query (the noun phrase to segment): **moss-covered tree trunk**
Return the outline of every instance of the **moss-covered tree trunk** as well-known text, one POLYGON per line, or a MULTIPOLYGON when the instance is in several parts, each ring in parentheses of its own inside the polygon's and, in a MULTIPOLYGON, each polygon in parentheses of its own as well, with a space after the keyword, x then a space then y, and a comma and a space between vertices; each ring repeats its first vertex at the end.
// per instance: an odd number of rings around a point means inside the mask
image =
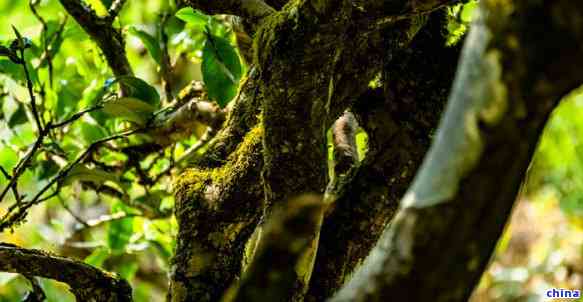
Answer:
MULTIPOLYGON (((468 39, 453 91, 449 94, 459 49, 443 47, 443 14, 430 12, 451 1, 398 1, 357 5, 347 1, 297 1, 292 1, 278 11, 262 16, 254 25, 253 62, 232 112, 204 158, 176 181, 176 215, 180 227, 173 266, 170 296, 172 301, 215 301, 256 297, 261 285, 274 301, 323 301, 332 296, 385 230, 378 244, 362 267, 334 299, 344 301, 383 301, 392 296, 406 301, 465 300, 482 273, 504 224, 546 118, 559 99, 579 84, 572 62, 579 62, 581 33, 573 27, 580 16, 580 5, 559 1, 484 1, 483 15, 468 39), (365 160, 340 178, 336 188, 310 203, 323 202, 324 217, 303 220, 293 215, 282 220, 283 225, 268 227, 265 236, 260 235, 264 225, 273 225, 272 208, 307 193, 324 194, 328 183, 326 130, 349 107, 370 137, 370 151, 365 160), (405 191, 424 154, 445 99, 449 95, 449 108, 433 146, 400 209, 398 199, 405 191), (296 246, 273 242, 287 227, 285 221, 308 221, 313 234, 298 232, 298 236, 311 242, 296 246), (381 74, 382 88, 371 89, 368 84, 381 74), (251 260, 258 239, 260 248, 255 259, 251 260), (285 256, 286 261, 272 261, 275 255, 285 256), (245 263, 250 263, 249 276, 244 275, 245 263)), ((290 213, 305 213, 289 205, 290 213)))

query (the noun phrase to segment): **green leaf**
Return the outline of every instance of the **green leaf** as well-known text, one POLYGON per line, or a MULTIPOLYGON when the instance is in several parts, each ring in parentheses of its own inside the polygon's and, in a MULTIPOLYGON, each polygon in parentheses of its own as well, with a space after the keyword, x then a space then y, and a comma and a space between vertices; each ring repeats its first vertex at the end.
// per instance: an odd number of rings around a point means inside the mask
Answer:
POLYGON ((83 78, 75 72, 76 73, 69 78, 60 80, 58 83, 58 88, 55 111, 54 112, 58 120, 63 120, 76 109, 77 105, 82 99, 83 90, 85 89, 84 84, 83 78))
POLYGON ((110 8, 113 1, 114 0, 101 0, 101 4, 102 3, 104 7, 109 8, 110 8))
POLYGON ((59 167, 53 160, 47 159, 48 160, 43 160, 39 162, 36 170, 36 175, 38 180, 42 180, 47 179, 53 176, 59 171, 59 167))
POLYGON ((9 59, 0 57, 0 74, 4 74, 9 77, 13 79, 15 81, 20 83, 24 83, 25 79, 25 75, 23 70, 21 66, 13 62, 9 59))
POLYGON ((199 11, 194 9, 190 7, 180 9, 176 14, 176 17, 192 25, 196 29, 203 31, 205 27, 210 21, 210 16, 204 14, 199 11))
MULTIPOLYGON (((77 107, 78 110, 82 110, 86 108, 92 107, 101 103, 106 95, 110 90, 111 86, 113 86, 114 79, 109 79, 100 87, 97 80, 91 81, 91 83, 83 92, 82 98, 77 107)), ((108 117, 104 112, 100 110, 96 110, 89 113, 89 117, 90 115, 98 124, 104 125, 104 124, 108 117)))
POLYGON ((25 109, 25 105, 17 101, 12 97, 7 97, 5 101, 2 105, 3 109, 4 117, 7 122, 9 127, 13 128, 17 126, 27 122, 28 120, 25 109))
POLYGON ((115 174, 107 172, 98 168, 89 168, 84 165, 79 164, 73 167, 69 172, 66 177, 65 184, 68 184, 74 181, 88 181, 93 182, 97 184, 101 184, 107 181, 112 181, 119 185, 119 179, 115 174))
POLYGON ((109 115, 131 121, 136 123, 140 125, 145 125, 147 121, 151 118, 155 109, 153 106, 136 98, 130 97, 126 97, 114 101, 106 102, 102 110, 109 115))
POLYGON ((96 141, 107 136, 108 134, 106 130, 100 125, 95 122, 94 120, 90 119, 84 118, 82 123, 80 123, 80 127, 81 135, 86 143, 91 143, 96 141))
POLYGON ((472 20, 477 10, 478 4, 477 2, 470 2, 468 3, 463 5, 461 11, 460 18, 463 22, 470 23, 472 20))
POLYGON ((228 102, 236 95, 238 84, 242 74, 242 69, 239 57, 234 47, 226 39, 209 35, 203 49, 203 60, 201 68, 204 82, 208 90, 209 98, 215 100, 221 107, 225 107, 228 102))
POLYGON ((152 57, 158 65, 161 65, 162 58, 162 54, 158 40, 154 37, 148 33, 142 30, 137 29, 137 28, 133 26, 129 28, 128 32, 134 36, 140 39, 152 57))
MULTIPOLYGON (((129 218, 118 219, 110 222, 108 230, 107 242, 110 249, 114 252, 123 252, 127 244, 128 244, 133 233, 133 217, 127 217, 129 218)), ((111 213, 114 214, 120 212, 124 212, 125 206, 120 202, 117 201, 112 204, 111 213)))
POLYGON ((156 89, 144 81, 136 77, 128 76, 124 76, 117 79, 120 83, 124 85, 128 91, 129 95, 126 97, 132 97, 143 101, 151 105, 156 109, 160 107, 160 96, 156 89))
MULTIPOLYGON (((12 149, 8 147, 4 147, 0 144, 0 166, 2 166, 5 170, 10 171, 16 164, 19 158, 16 152, 12 149)), ((4 179, 3 175, 1 179, 4 179)))
POLYGON ((102 247, 95 249, 91 254, 84 259, 84 262, 90 265, 97 267, 102 267, 104 262, 105 262, 110 255, 109 249, 102 247))
POLYGON ((139 267, 138 263, 134 262, 136 261, 133 261, 129 262, 123 262, 120 267, 116 270, 120 277, 126 280, 131 281, 135 275, 139 267))

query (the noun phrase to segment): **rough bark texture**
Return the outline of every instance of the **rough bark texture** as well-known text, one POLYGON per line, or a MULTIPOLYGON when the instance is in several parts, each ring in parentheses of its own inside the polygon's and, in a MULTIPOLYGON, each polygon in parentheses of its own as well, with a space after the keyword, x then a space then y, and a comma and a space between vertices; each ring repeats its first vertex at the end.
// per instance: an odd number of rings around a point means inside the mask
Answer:
MULTIPOLYGON (((265 226, 254 258, 249 270, 244 277, 236 294, 232 301, 286 301, 297 292, 296 283, 301 277, 297 275, 301 269, 302 261, 306 251, 310 249, 314 239, 314 235, 320 227, 324 210, 321 195, 305 195, 278 205, 274 211, 273 218, 265 226)), ((231 301, 229 296, 222 301, 231 301)))
MULTIPOLYGON (((322 193, 327 182, 325 131, 357 96, 366 90, 370 81, 382 70, 383 57, 392 55, 394 51, 405 47, 423 25, 423 18, 403 19, 397 22, 380 22, 347 1, 322 1, 314 2, 299 0, 290 2, 279 11, 263 18, 254 38, 253 63, 248 77, 242 82, 238 100, 223 129, 210 147, 209 151, 197 165, 198 169, 215 169, 228 165, 228 157, 243 140, 245 133, 257 123, 257 112, 262 109, 262 126, 265 133, 262 152, 264 156, 263 185, 260 178, 255 178, 255 185, 246 189, 257 194, 256 188, 265 186, 267 209, 274 203, 302 193, 322 193)), ((200 296, 182 296, 200 300, 210 299, 227 288, 229 282, 238 280, 240 273, 231 265, 219 270, 221 264, 213 263, 208 265, 223 272, 223 279, 202 277, 188 280, 179 276, 189 274, 187 262, 198 253, 187 250, 191 246, 180 244, 188 240, 178 239, 176 263, 183 271, 174 278, 186 288, 206 287, 213 294, 200 296)), ((186 223, 192 215, 190 203, 197 200, 206 200, 204 193, 182 194, 177 203, 177 219, 186 223)), ((221 252, 221 262, 234 264, 243 258, 241 249, 234 249, 230 252, 221 252)), ((216 184, 217 191, 231 191, 232 182, 223 186, 220 181, 210 181, 216 184)), ((184 181, 189 184, 184 186, 178 192, 187 188, 201 186, 199 181, 184 181)), ((258 221, 259 216, 242 215, 250 225, 258 221)), ((408 16, 419 11, 411 5, 402 13, 408 16)), ((249 237, 237 236, 238 246, 243 246, 249 237)), ((232 207, 232 211, 249 213, 249 209, 232 207)), ((292 299, 300 299, 306 289, 305 283, 298 296, 292 299)), ((261 193, 254 197, 247 195, 247 199, 264 198, 261 193)), ((207 228, 196 236, 208 236, 200 234, 213 231, 207 228)), ((247 173, 251 180, 254 169, 247 173)), ((230 202, 240 205, 246 202, 230 202)), ((192 193, 198 190, 185 190, 192 193)), ((195 290, 188 293, 202 292, 195 290)))
MULTIPOLYGON (((268 203, 284 200, 297 194, 312 192, 323 192, 326 184, 326 167, 325 130, 346 109, 353 97, 366 90, 368 83, 382 68, 378 63, 386 52, 405 47, 415 31, 422 23, 406 20, 382 30, 376 29, 373 20, 369 20, 348 3, 335 3, 338 17, 323 13, 328 10, 320 7, 318 12, 308 1, 294 1, 280 11, 266 18, 256 35, 254 46, 255 60, 248 77, 242 82, 237 103, 230 114, 224 127, 201 160, 196 165, 198 171, 224 169, 236 156, 230 156, 239 144, 250 145, 244 134, 257 123, 257 112, 263 107, 263 120, 259 127, 269 133, 263 145, 268 147, 243 157, 261 167, 263 161, 255 157, 265 154, 268 203), (293 184, 290 179, 303 180, 293 184)), ((175 258, 176 270, 172 272, 173 294, 178 291, 181 295, 171 298, 175 301, 197 300, 204 301, 216 299, 240 274, 240 263, 250 231, 234 232, 235 244, 214 246, 193 250, 192 241, 198 242, 216 232, 212 226, 222 225, 221 229, 235 228, 235 221, 251 226, 259 220, 262 209, 263 187, 254 167, 243 172, 247 185, 215 179, 212 173, 203 178, 187 173, 180 178, 177 193, 176 215, 181 227, 175 258), (212 214, 210 209, 201 214, 196 204, 205 204, 209 195, 203 192, 210 182, 219 197, 213 200, 214 204, 229 204, 233 216, 239 213, 238 220, 227 220, 220 224, 220 215, 212 214), (222 255, 207 261, 206 267, 212 268, 202 275, 200 269, 192 269, 188 264, 207 253, 222 255), (229 200, 223 192, 244 191, 242 194, 229 200), (253 203, 261 209, 248 209, 248 203, 253 203), (192 219, 192 217, 205 217, 206 221, 192 219), (240 213, 255 213, 255 216, 240 213), (206 217, 217 217, 213 221, 206 217), (201 229, 196 227, 205 224, 201 229)))
POLYGON ((190 169, 183 174, 176 184, 176 205, 175 212, 179 227, 177 246, 171 273, 173 280, 170 291, 172 301, 217 301, 240 273, 242 260, 246 242, 258 221, 262 208, 262 200, 257 198, 261 193, 255 182, 261 168, 261 147, 262 128, 257 126, 247 134, 244 140, 228 158, 226 163, 219 167, 203 169, 190 169))
POLYGON ((405 192, 431 142, 431 133, 436 127, 452 83, 461 46, 446 47, 444 33, 446 21, 444 10, 431 15, 429 22, 416 36, 410 47, 396 54, 392 60, 388 60, 383 72, 383 88, 372 89, 362 95, 353 106, 353 110, 369 137, 367 156, 351 177, 342 184, 330 215, 323 224, 317 258, 308 295, 310 301, 321 301, 330 296, 339 288, 358 263, 367 255, 378 239, 387 222, 392 218, 398 206, 398 201, 405 192))
POLYGON ((126 55, 124 41, 120 31, 116 30, 112 25, 112 20, 98 17, 95 12, 82 1, 76 0, 59 0, 70 15, 73 16, 78 23, 97 44, 103 53, 112 71, 116 77, 119 77, 133 74, 132 70, 126 55))
POLYGON ((474 26, 466 42, 463 56, 445 117, 432 147, 412 187, 403 200, 404 205, 382 236, 378 244, 351 280, 332 301, 385 301, 389 298, 402 301, 465 301, 478 282, 504 226, 544 124, 553 108, 564 95, 581 84, 578 68, 583 60, 583 32, 579 25, 583 17, 583 4, 571 1, 510 1, 486 0, 481 2, 484 14, 474 26))
POLYGON ((85 263, 62 257, 57 256, 44 251, 31 249, 24 249, 11 244, 0 243, 0 271, 7 272, 18 273, 27 276, 38 276, 53 279, 68 284, 71 291, 79 301, 110 302, 132 302, 132 290, 128 282, 112 274, 93 267, 85 263))

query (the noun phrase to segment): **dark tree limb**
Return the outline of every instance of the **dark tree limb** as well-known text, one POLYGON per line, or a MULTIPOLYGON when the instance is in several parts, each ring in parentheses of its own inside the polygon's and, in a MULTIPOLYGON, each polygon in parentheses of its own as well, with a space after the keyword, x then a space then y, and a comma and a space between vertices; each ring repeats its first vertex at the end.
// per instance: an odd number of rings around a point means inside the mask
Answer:
POLYGON ((324 207, 321 196, 311 195, 305 195, 279 205, 270 220, 263 229, 263 233, 259 242, 255 256, 235 293, 228 293, 223 301, 285 301, 295 294, 297 284, 295 282, 300 278, 302 262, 306 252, 310 251, 314 236, 320 227, 323 215, 324 207), (228 295, 234 295, 233 299, 228 295))
POLYGON ((321 301, 330 296, 344 284, 345 279, 374 246, 386 224, 393 216, 398 206, 398 201, 405 192, 431 142, 431 133, 436 127, 446 102, 449 90, 452 84, 461 46, 446 47, 443 32, 446 20, 446 12, 442 10, 431 15, 427 25, 418 33, 409 47, 395 54, 391 60, 387 60, 383 72, 383 88, 371 89, 362 95, 351 108, 368 135, 368 150, 365 158, 357 169, 336 185, 333 208, 323 224, 318 253, 307 300, 321 301))
POLYGON ((380 17, 377 24, 381 24, 392 23, 396 21, 412 17, 416 15, 427 14, 446 6, 464 2, 468 2, 468 0, 390 0, 381 0, 383 1, 366 0, 364 4, 364 9, 370 14, 376 17, 380 17))
MULTIPOLYGON (((291 178, 304 178, 304 170, 314 175, 311 182, 302 182, 305 186, 278 186, 266 200, 273 204, 298 194, 312 192, 323 193, 327 182, 325 130, 339 117, 354 99, 354 95, 359 95, 367 89, 370 80, 382 70, 378 62, 385 56, 405 47, 423 23, 416 20, 403 20, 382 30, 371 31, 366 19, 348 3, 342 4, 343 18, 334 18, 321 9, 317 11, 308 3, 301 2, 291 5, 267 18, 257 33, 254 62, 248 76, 240 86, 240 92, 223 128, 210 144, 208 150, 196 164, 196 168, 188 171, 178 178, 176 212, 180 227, 171 285, 171 301, 211 301, 217 299, 231 282, 240 276, 244 247, 261 216, 264 185, 258 175, 265 163, 270 163, 268 179, 286 179, 284 172, 291 178), (270 152, 263 148, 261 141, 268 136, 261 131, 257 140, 255 134, 248 138, 246 133, 257 125, 261 106, 268 108, 259 127, 277 134, 281 142, 269 138, 270 152), (236 162, 254 163, 241 174, 224 175, 225 167, 231 166, 236 162), (247 149, 252 141, 256 153, 246 155, 236 150, 247 149), (301 160, 301 164, 288 170, 294 160, 301 160), (192 265, 202 260, 206 261, 203 267, 192 265), (262 153, 272 153, 265 158, 277 159, 264 161, 262 153), (294 125, 293 129, 283 128, 283 124, 294 125), (285 154, 283 147, 289 148, 291 154, 285 154), (225 235, 228 240, 216 240, 225 235), (242 186, 246 191, 237 194, 242 186), (285 117, 278 121, 277 116, 285 117), (260 208, 250 209, 252 205, 260 208)), ((295 298, 301 298, 306 289, 306 284, 298 287, 295 298)))
POLYGON ((394 220, 385 230, 379 242, 350 281, 331 301, 385 301, 389 298, 401 301, 466 301, 483 272, 506 223, 521 183, 549 114, 563 96, 582 84, 578 66, 583 63, 583 33, 577 23, 583 16, 583 4, 567 0, 549 1, 507 1, 481 0, 481 14, 467 38, 449 103, 435 140, 401 206, 394 220))
POLYGON ((108 15, 106 19, 111 23, 116 18, 126 2, 126 0, 114 0, 111 4, 111 5, 108 9, 108 15))
MULTIPOLYGON (((77 0, 59 0, 60 2, 67 11, 77 22, 96 43, 103 53, 109 66, 116 77, 134 75, 126 55, 124 39, 120 32, 113 27, 110 20, 100 17, 89 7, 83 1, 77 0)), ((123 3, 123 1, 116 1, 115 3, 119 2, 123 3)))
POLYGON ((47 278, 66 283, 70 286, 72 292, 76 297, 78 301, 117 302, 128 302, 132 301, 132 290, 129 284, 124 280, 108 272, 103 271, 82 262, 54 255, 44 251, 31 249, 26 249, 10 244, 4 243, 0 243, 0 271, 22 274, 26 276, 35 276, 47 278))

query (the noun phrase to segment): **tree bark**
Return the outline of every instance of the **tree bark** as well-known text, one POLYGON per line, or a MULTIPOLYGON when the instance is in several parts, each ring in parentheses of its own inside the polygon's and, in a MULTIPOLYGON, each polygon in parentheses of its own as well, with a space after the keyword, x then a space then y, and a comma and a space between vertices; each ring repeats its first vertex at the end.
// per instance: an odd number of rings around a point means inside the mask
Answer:
POLYGON ((339 187, 331 213, 325 220, 322 228, 318 252, 307 301, 321 301, 329 297, 342 286, 348 276, 370 251, 380 236, 386 224, 393 216, 397 209, 399 200, 406 191, 431 142, 431 132, 436 128, 452 84, 461 46, 447 47, 443 31, 447 22, 445 9, 432 14, 426 26, 417 34, 409 47, 386 59, 383 74, 383 87, 369 90, 359 98, 351 108, 368 135, 368 150, 365 158, 358 168, 339 187))
MULTIPOLYGON (((357 96, 366 90, 370 81, 381 71, 382 66, 378 64, 386 54, 404 48, 424 23, 419 19, 401 21, 380 26, 349 3, 338 1, 311 3, 302 1, 292 3, 264 19, 254 38, 254 61, 249 76, 241 85, 239 98, 222 131, 211 145, 210 150, 197 165, 196 173, 182 175, 178 181, 176 215, 180 228, 172 280, 172 301, 215 301, 230 283, 238 280, 246 242, 252 232, 248 229, 231 233, 240 248, 233 248, 230 240, 228 245, 205 244, 204 248, 193 249, 192 241, 209 243, 208 236, 216 233, 212 227, 217 225, 220 230, 230 230, 240 223, 250 227, 258 222, 264 208, 302 193, 323 193, 327 180, 325 131, 357 96), (239 196, 221 192, 235 192, 244 188, 233 188, 236 182, 223 180, 211 171, 227 171, 223 168, 231 164, 229 158, 244 158, 244 162, 254 162, 253 168, 240 173, 247 183, 246 192, 239 196), (250 154, 242 157, 229 155, 240 144, 250 146, 244 133, 255 124, 262 129, 263 148, 253 151, 263 155, 263 161, 254 159, 257 154, 250 154), (210 213, 228 204, 234 218, 236 213, 255 213, 256 216, 243 214, 238 218, 220 222, 220 215, 210 213), (219 196, 210 199, 218 208, 208 208, 201 212, 198 204, 206 204, 210 196, 219 196), (201 257, 206 260, 204 270, 188 265, 201 257), (263 184, 254 170, 263 165, 263 184), (262 108, 262 121, 258 124, 255 113, 262 108), (262 189, 265 185, 265 206, 261 201, 263 195, 255 189, 262 189), (259 212, 247 208, 250 203, 260 208, 259 212), (213 223, 204 222, 201 217, 213 217, 213 223), (201 187, 217 193, 209 195, 201 187), (190 177, 203 172, 204 177, 190 177), (238 110, 244 114, 240 117, 236 114, 238 110)), ((297 280, 299 292, 292 299, 300 299, 306 290, 308 279, 297 280)))
POLYGON ((7 272, 18 273, 27 276, 36 276, 53 279, 57 281, 63 282, 70 286, 72 292, 79 301, 112 302, 132 302, 132 289, 127 281, 107 272, 101 270, 79 261, 57 256, 44 251, 31 249, 26 249, 10 244, 0 243, 0 271, 7 272))
POLYGON ((481 15, 468 36, 446 113, 433 144, 396 217, 385 230, 379 242, 352 279, 331 301, 385 301, 389 299, 404 301, 463 301, 468 298, 486 266, 507 219, 543 127, 551 111, 563 96, 582 83, 577 66, 583 61, 583 33, 576 24, 583 16, 583 4, 571 1, 504 1, 486 0, 481 2, 481 15))

